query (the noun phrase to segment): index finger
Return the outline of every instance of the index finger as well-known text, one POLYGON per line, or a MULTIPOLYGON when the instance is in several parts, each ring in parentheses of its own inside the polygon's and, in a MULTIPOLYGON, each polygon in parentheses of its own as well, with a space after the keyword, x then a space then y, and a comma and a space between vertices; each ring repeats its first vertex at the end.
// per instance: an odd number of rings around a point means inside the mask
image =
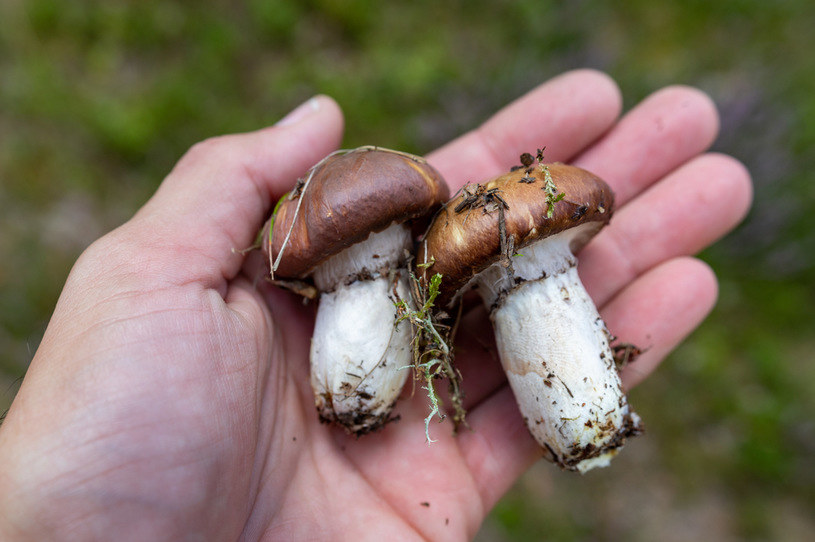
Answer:
POLYGON ((431 164, 441 172, 453 192, 468 182, 480 182, 508 170, 511 166, 519 163, 519 155, 524 152, 534 152, 537 148, 546 147, 545 154, 547 161, 567 161, 610 129, 621 112, 622 98, 616 83, 605 74, 592 70, 576 70, 549 80, 507 106, 477 128, 459 137, 427 156, 431 164))

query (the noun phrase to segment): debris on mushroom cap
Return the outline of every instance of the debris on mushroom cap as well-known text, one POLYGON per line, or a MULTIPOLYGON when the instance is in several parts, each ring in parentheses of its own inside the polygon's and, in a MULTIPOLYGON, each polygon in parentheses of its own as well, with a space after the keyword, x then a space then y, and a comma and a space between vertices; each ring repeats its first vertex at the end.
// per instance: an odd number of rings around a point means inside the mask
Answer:
POLYGON ((286 252, 274 274, 282 277, 304 278, 323 260, 368 237, 369 233, 382 231, 392 223, 399 223, 426 215, 429 209, 442 203, 450 194, 440 174, 422 158, 405 153, 369 146, 347 151, 340 151, 329 156, 313 168, 302 182, 280 202, 265 248, 274 261, 282 250, 286 252))
POLYGON ((586 226, 583 234, 574 239, 570 248, 576 253, 598 231, 608 222, 613 212, 614 198, 613 192, 605 182, 591 173, 578 167, 556 163, 531 168, 519 169, 481 184, 467 185, 439 211, 425 236, 417 254, 418 268, 428 274, 441 273, 445 278, 445 288, 440 297, 441 305, 449 303, 453 297, 473 277, 501 258, 501 220, 506 239, 510 239, 515 251, 535 241, 581 225, 596 224, 596 227, 586 226), (552 182, 563 195, 555 205, 552 198, 541 197, 541 190, 550 189, 552 182), (480 239, 476 244, 465 240, 480 239), (512 210, 506 214, 499 207, 512 210))

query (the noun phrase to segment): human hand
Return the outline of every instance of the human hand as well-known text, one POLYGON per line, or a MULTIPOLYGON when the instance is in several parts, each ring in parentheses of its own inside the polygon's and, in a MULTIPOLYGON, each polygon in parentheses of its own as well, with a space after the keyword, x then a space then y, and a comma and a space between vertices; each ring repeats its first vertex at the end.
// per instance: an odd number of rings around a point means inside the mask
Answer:
MULTIPOLYGON (((232 249, 249 246, 275 200, 311 165, 340 144, 342 117, 334 102, 321 96, 309 102, 285 123, 253 133, 216 138, 195 146, 177 165, 151 200, 129 222, 90 246, 72 270, 51 322, 0 433, 0 536, 4 539, 268 539, 471 539, 491 507, 540 453, 521 420, 502 371, 482 337, 492 332, 482 308, 464 315, 456 351, 472 430, 453 435, 448 424, 431 427, 436 444, 425 444, 423 419, 428 407, 424 394, 406 392, 396 407, 401 420, 358 440, 317 421, 308 375, 308 353, 314 310, 260 279, 259 253, 243 256, 232 249)), ((715 138, 718 118, 710 101, 695 90, 680 87, 661 90, 618 120, 621 104, 617 87, 604 75, 581 70, 558 77, 521 98, 480 127, 428 156, 455 191, 467 181, 480 181, 507 170, 523 151, 546 145, 546 159, 572 162, 601 176, 616 190, 618 209, 611 223, 579 254, 581 277, 613 334, 649 349, 621 375, 629 388, 648 375, 665 355, 704 318, 716 299, 716 279, 704 264, 689 257, 734 227, 750 204, 748 173, 730 157, 701 154, 715 138)))

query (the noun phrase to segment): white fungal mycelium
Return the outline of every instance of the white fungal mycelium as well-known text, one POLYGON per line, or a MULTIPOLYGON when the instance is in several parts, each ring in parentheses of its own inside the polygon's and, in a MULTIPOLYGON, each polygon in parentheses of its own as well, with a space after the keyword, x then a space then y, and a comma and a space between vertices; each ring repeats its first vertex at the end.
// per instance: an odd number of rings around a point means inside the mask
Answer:
POLYGON ((564 468, 581 472, 608 465, 627 437, 641 432, 641 420, 628 405, 609 344, 609 332, 578 277, 576 259, 570 247, 572 240, 583 234, 582 229, 595 226, 586 224, 528 245, 512 258, 511 271, 498 262, 475 277, 479 292, 491 312, 500 358, 528 429, 543 448, 549 459, 564 468))
POLYGON ((377 429, 386 422, 410 372, 405 368, 411 364, 413 331, 409 321, 398 322, 396 302, 405 301, 411 311, 405 255, 411 244, 410 230, 405 225, 395 224, 342 251, 322 263, 313 274, 315 285, 322 291, 311 346, 311 381, 318 411, 322 420, 339 423, 353 433, 362 434, 377 429))

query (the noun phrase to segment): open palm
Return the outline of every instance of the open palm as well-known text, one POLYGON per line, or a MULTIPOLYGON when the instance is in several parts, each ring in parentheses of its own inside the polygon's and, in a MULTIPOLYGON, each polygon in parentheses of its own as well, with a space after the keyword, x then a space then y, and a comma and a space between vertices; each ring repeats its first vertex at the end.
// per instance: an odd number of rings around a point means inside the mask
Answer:
MULTIPOLYGON (((314 308, 263 280, 259 254, 242 255, 278 197, 311 165, 340 144, 342 116, 332 100, 319 96, 282 124, 254 133, 212 139, 194 147, 179 163, 152 199, 128 223, 96 242, 84 253, 72 271, 42 343, 0 433, 0 535, 5 539, 227 540, 244 539, 462 540, 472 538, 492 505, 540 454, 525 428, 492 350, 489 321, 481 308, 464 315, 457 346, 471 428, 454 435, 447 424, 430 426, 437 443, 425 443, 423 420, 428 408, 423 392, 407 390, 396 407, 401 420, 359 440, 318 422, 308 381, 308 354, 314 308)), ((581 70, 554 79, 521 98, 481 126, 428 156, 455 192, 462 184, 502 173, 517 162, 519 154, 546 145, 546 160, 573 162, 603 177, 617 193, 618 210, 610 225, 580 254, 580 274, 614 335, 649 348, 622 376, 627 387, 639 382, 707 314, 716 299, 716 279, 704 264, 689 257, 734 227, 750 204, 749 176, 736 160, 703 153, 717 134, 717 116, 708 98, 693 89, 674 87, 657 92, 620 119, 620 93, 605 75, 581 70)))

